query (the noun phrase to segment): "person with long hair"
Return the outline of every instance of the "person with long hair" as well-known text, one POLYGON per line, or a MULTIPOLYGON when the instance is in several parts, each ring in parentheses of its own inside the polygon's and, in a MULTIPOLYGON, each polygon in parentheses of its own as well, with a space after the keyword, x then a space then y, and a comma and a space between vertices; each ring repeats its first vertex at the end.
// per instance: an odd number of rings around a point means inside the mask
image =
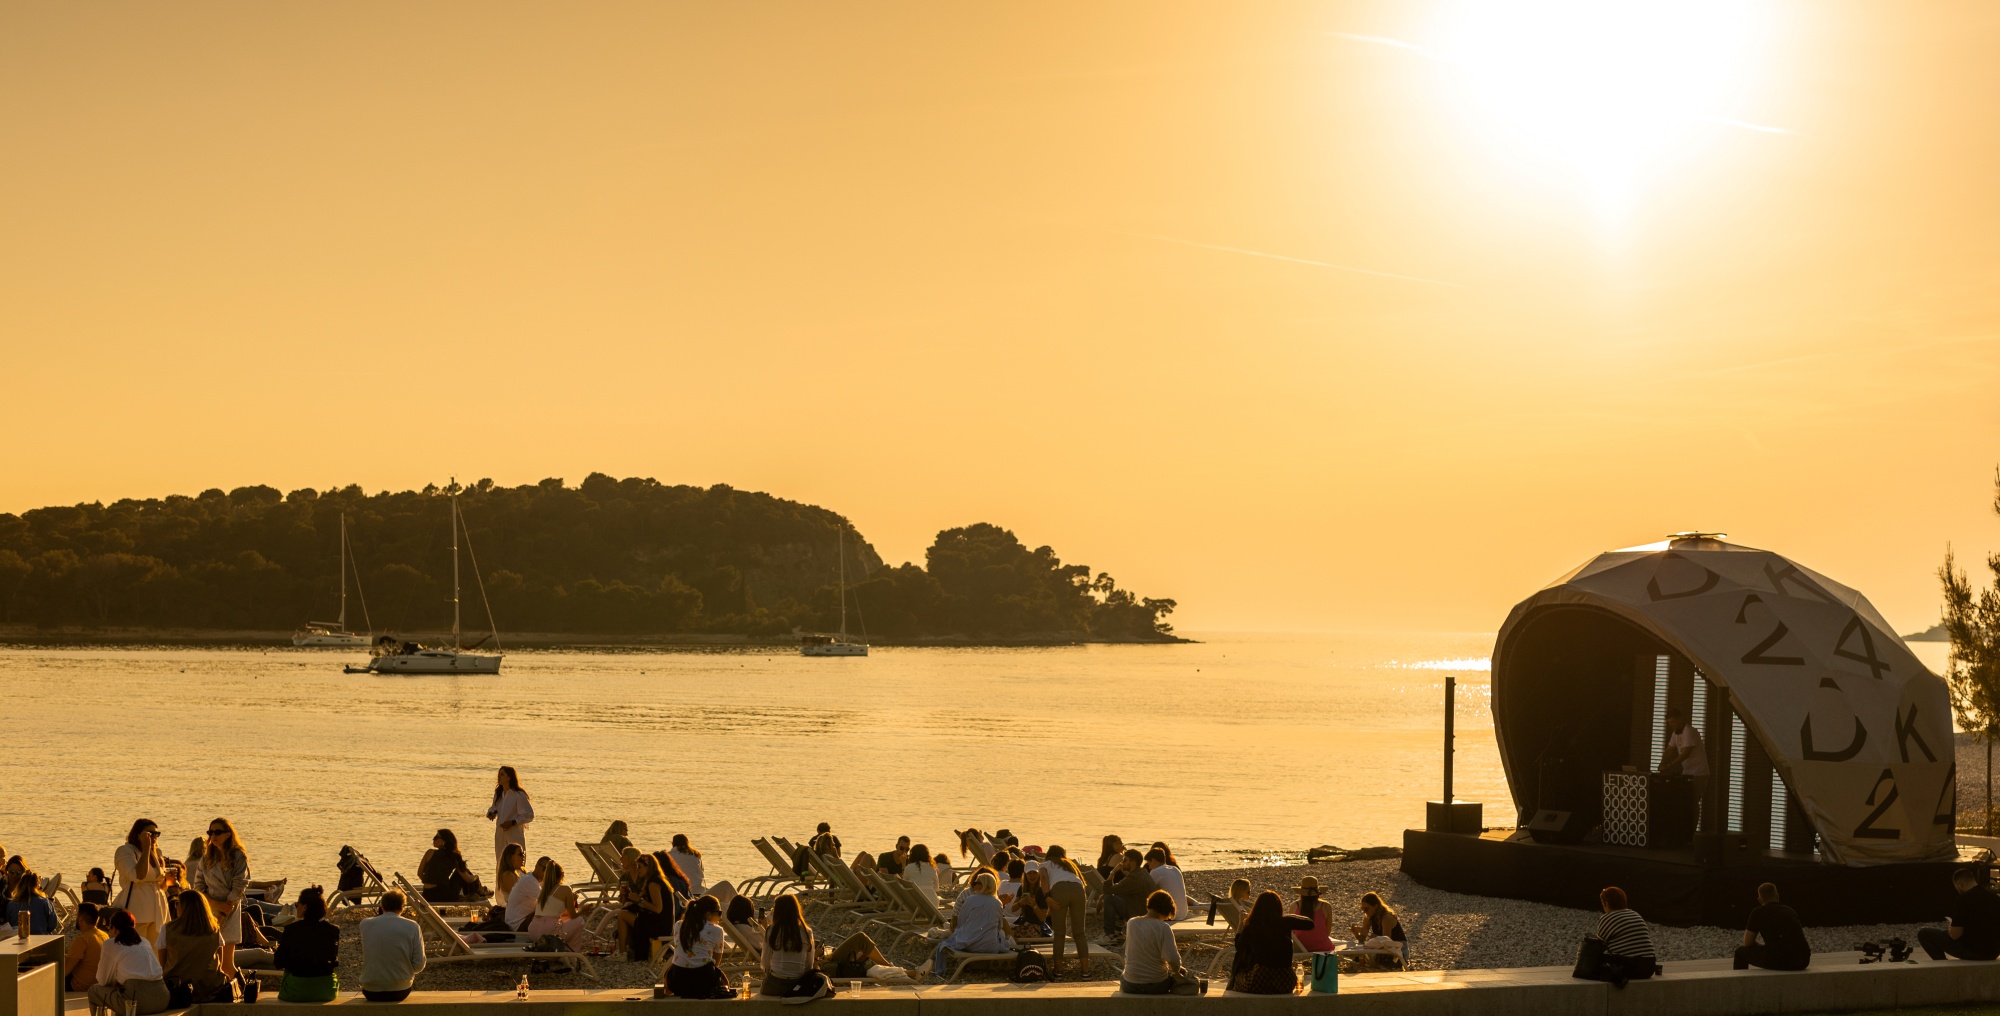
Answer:
POLYGON ((609 845, 616 851, 620 853, 633 846, 629 836, 629 828, 627 822, 623 820, 613 820, 601 838, 600 843, 609 845))
POLYGON ((114 865, 122 887, 118 901, 122 909, 129 913, 139 935, 152 945, 159 944, 162 925, 169 916, 168 900, 161 885, 166 869, 165 859, 158 845, 160 828, 152 820, 141 818, 134 822, 124 842, 114 854, 114 865))
POLYGON ((1179 868, 1178 862, 1174 856, 1169 846, 1163 841, 1155 841, 1148 850, 1158 850, 1162 852, 1166 863, 1175 867, 1179 868))
POLYGON ((132 914, 123 908, 110 911, 112 936, 102 945, 94 983, 86 993, 92 1016, 124 1016, 126 1002, 135 1002, 139 1016, 163 1012, 171 1006, 171 997, 163 979, 163 971, 153 945, 139 932, 132 914))
POLYGON ((915 887, 919 893, 935 902, 938 890, 937 875, 929 848, 924 844, 914 844, 908 852, 903 877, 915 887))
POLYGON ((525 856, 525 828, 535 817, 530 798, 520 785, 516 770, 511 766, 502 766, 498 768, 492 802, 485 816, 495 822, 494 839, 496 866, 503 858, 507 844, 520 844, 525 856))
POLYGON ((525 871, 527 862, 524 848, 519 844, 508 844, 501 854, 495 888, 499 897, 506 898, 525 871))
POLYGON ((278 997, 280 1001, 315 1003, 334 1001, 340 987, 335 972, 338 966, 340 930, 326 919, 325 893, 322 887, 315 885, 301 891, 294 906, 298 919, 284 927, 274 954, 274 964, 284 972, 278 997))
POLYGON ((666 987, 678 998, 729 998, 732 993, 730 982, 715 960, 725 947, 725 934, 720 925, 723 915, 722 906, 714 896, 702 895, 690 903, 684 916, 674 931, 675 948, 666 977, 666 987))
POLYGON ((184 890, 178 900, 180 914, 164 928, 165 948, 160 952, 165 981, 176 1006, 232 1000, 220 954, 224 944, 217 920, 210 908, 209 899, 201 890, 184 890))
POLYGON ((207 825, 205 849, 189 886, 204 897, 219 924, 220 948, 220 968, 226 976, 235 976, 234 951, 244 938, 244 905, 250 886, 250 866, 245 849, 237 832, 229 821, 223 818, 215 818, 207 825))
POLYGON ((1048 895, 1042 886, 1043 871, 1038 868, 1023 870, 1018 889, 1007 909, 1013 917, 1013 927, 1018 937, 1029 938, 1050 936, 1054 933, 1049 921, 1051 907, 1048 895))
POLYGON ((986 953, 1007 953, 1016 951, 1016 944, 1008 933, 1003 909, 997 897, 998 881, 990 871, 982 871, 973 878, 970 888, 956 899, 949 933, 938 945, 929 960, 911 972, 912 977, 944 972, 952 951, 986 953))
POLYGON ((699 895, 706 891, 705 867, 702 853, 691 845, 689 838, 685 833, 677 833, 672 838, 668 856, 684 875, 690 885, 686 895, 699 895))
POLYGON ((1304 876, 1294 890, 1300 894, 1293 913, 1308 919, 1313 923, 1310 929, 1295 932, 1296 939, 1309 952, 1333 952, 1337 947, 1331 937, 1332 908, 1321 897, 1321 892, 1316 876, 1304 876))
POLYGON ((492 896, 492 891, 483 886, 478 876, 470 869, 461 852, 454 832, 448 828, 439 828, 434 836, 432 846, 420 862, 419 873, 423 897, 431 902, 450 903, 492 896))
POLYGON ((564 869, 552 859, 540 875, 540 890, 533 919, 529 923, 527 930, 531 942, 547 935, 557 936, 574 952, 582 952, 587 934, 586 922, 582 916, 587 910, 570 887, 564 883, 564 869))
POLYGON ((1108 881, 1111 877, 1126 849, 1121 837, 1114 834, 1108 834, 1103 837, 1100 850, 1100 855, 1096 862, 1095 867, 1100 877, 1108 881))
MULTIPOLYGON (((656 859, 662 875, 672 889, 682 898, 691 900, 698 894, 694 892, 692 881, 680 867, 669 851, 654 851, 652 856, 656 859)), ((678 918, 678 907, 674 915, 678 918)))
POLYGON ((1066 848, 1052 844, 1047 850, 1041 870, 1047 884, 1045 888, 1050 904, 1049 922, 1055 933, 1049 972, 1052 977, 1058 974, 1062 963, 1066 932, 1074 937, 1077 949, 1079 976, 1088 976, 1090 962, 1086 888, 1080 867, 1067 856, 1066 848))
POLYGON ((31 934, 47 935, 60 933, 60 922, 49 899, 41 890, 39 876, 24 867, 4 908, 7 921, 17 928, 23 921, 27 922, 31 934))
MULTIPOLYGON (((1364 919, 1350 928, 1352 936, 1367 948, 1380 949, 1400 949, 1408 938, 1395 910, 1382 900, 1378 894, 1370 892, 1362 895, 1359 902, 1364 919)), ((1400 958, 1393 961, 1379 954, 1372 954, 1364 958, 1368 964, 1389 967, 1401 966, 1400 958)))
POLYGON ((1258 895, 1235 938, 1235 950, 1227 991, 1254 994, 1291 994, 1296 986, 1297 980, 1292 961, 1295 932, 1313 929, 1312 921, 1304 917, 1284 913, 1284 903, 1276 891, 1266 890, 1258 895))
POLYGON ((672 929, 672 892, 655 855, 636 852, 633 861, 639 872, 639 883, 634 893, 631 905, 635 913, 628 930, 628 959, 634 962, 648 962, 651 958, 651 944, 655 939, 667 937, 672 929))
POLYGON ((788 892, 779 897, 771 909, 769 926, 763 931, 760 995, 809 1000, 830 996, 834 993, 829 978, 819 968, 819 954, 812 929, 806 921, 796 895, 788 892))

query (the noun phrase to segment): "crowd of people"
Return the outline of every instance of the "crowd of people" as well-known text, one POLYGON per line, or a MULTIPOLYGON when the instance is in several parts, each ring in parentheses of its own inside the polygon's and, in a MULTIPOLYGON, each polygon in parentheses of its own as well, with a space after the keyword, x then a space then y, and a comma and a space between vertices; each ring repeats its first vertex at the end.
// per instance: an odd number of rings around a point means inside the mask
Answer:
MULTIPOLYGON (((514 768, 500 768, 488 817, 494 822, 495 878, 490 889, 462 853, 452 829, 439 828, 418 865, 421 896, 436 903, 491 903, 482 917, 457 929, 467 942, 518 941, 579 952, 616 951, 634 962, 665 961, 664 988, 677 997, 714 998, 738 993, 722 967, 732 948, 756 952, 761 992, 798 1002, 828 996, 839 979, 914 980, 940 976, 962 954, 1040 958, 1033 947, 1050 947, 1043 976, 1061 977, 1072 939, 1076 974, 1088 977, 1092 945, 1122 953, 1121 990, 1134 995, 1208 990, 1184 963, 1174 925, 1191 917, 1185 876, 1168 843, 1129 847, 1117 836, 1104 836, 1095 864, 1080 864, 1061 845, 1025 846, 1010 831, 963 830, 955 847, 968 868, 954 868, 949 852, 901 836, 890 850, 845 856, 840 839, 824 821, 791 860, 801 881, 836 864, 850 873, 864 903, 882 875, 948 911, 929 958, 917 967, 899 967, 861 930, 830 946, 817 938, 801 898, 790 891, 758 903, 726 881, 710 882, 703 856, 686 834, 674 834, 667 849, 645 851, 632 843, 626 822, 611 822, 600 843, 619 864, 615 919, 592 931, 594 905, 573 888, 561 863, 546 855, 529 864, 525 831, 535 812, 514 768)), ((86 993, 93 1014, 153 1013, 206 1001, 256 998, 258 982, 238 965, 247 950, 257 950, 255 967, 281 971, 281 1001, 329 1002, 339 993, 340 931, 328 918, 328 894, 316 884, 281 906, 284 883, 253 880, 249 853, 232 823, 216 817, 182 859, 165 855, 157 823, 140 818, 114 853, 112 873, 93 867, 83 881, 64 973, 69 990, 86 993)), ((1367 965, 1393 967, 1407 961, 1408 935, 1396 911, 1376 892, 1360 895, 1346 941, 1336 940, 1337 909, 1307 875, 1286 896, 1239 879, 1207 905, 1233 929, 1227 991, 1256 994, 1287 994, 1299 989, 1298 955, 1343 952, 1367 965)), ((359 987, 369 1001, 406 999, 426 960, 423 936, 401 891, 387 889, 358 929, 363 949, 359 987)), ((1651 929, 1620 888, 1601 892, 1602 915, 1579 955, 1576 974, 1623 985, 1661 972, 1651 929)), ((1918 942, 1931 958, 2000 959, 2000 901, 1972 867, 1953 874, 1957 898, 1944 928, 1923 929, 1918 942)), ((1806 970, 1812 955, 1800 918, 1768 883, 1761 886, 1734 959, 1737 969, 1806 970)), ((4 933, 58 934, 64 924, 40 877, 17 855, 4 865, 4 933)))

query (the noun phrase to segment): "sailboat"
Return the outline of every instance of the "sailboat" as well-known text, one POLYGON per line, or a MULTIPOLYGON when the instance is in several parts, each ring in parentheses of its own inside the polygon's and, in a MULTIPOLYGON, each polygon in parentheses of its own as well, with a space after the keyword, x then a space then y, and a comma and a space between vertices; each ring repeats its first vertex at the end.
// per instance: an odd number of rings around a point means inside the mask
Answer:
MULTIPOLYGON (((352 632, 347 629, 347 581, 350 564, 350 549, 344 512, 340 514, 340 607, 339 618, 336 622, 309 621, 293 633, 292 643, 299 647, 316 646, 357 647, 370 645, 370 634, 352 632)), ((364 613, 364 622, 372 633, 372 623, 368 619, 365 597, 361 591, 357 564, 354 568, 356 593, 364 613)))
POLYGON ((840 629, 837 635, 816 634, 802 636, 801 655, 811 657, 844 657, 867 656, 869 652, 868 644, 851 641, 848 636, 846 615, 847 585, 845 574, 844 535, 845 524, 837 532, 837 553, 840 569, 840 629))
POLYGON ((465 528, 458 500, 459 488, 453 477, 450 489, 452 526, 453 588, 453 619, 450 648, 424 646, 385 635, 376 641, 369 661, 364 667, 346 667, 348 673, 405 674, 461 673, 466 674, 498 674, 503 657, 500 653, 476 653, 467 650, 462 641, 460 600, 459 537, 463 531, 477 584, 488 615, 490 634, 475 644, 474 648, 490 639, 499 650, 498 634, 470 543, 469 531, 465 528))

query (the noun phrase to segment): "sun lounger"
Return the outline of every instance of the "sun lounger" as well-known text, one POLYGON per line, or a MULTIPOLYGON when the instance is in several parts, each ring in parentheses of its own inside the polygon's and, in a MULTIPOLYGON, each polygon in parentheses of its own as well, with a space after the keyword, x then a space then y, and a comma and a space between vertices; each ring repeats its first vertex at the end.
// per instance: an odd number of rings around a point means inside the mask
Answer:
POLYGON ((378 869, 359 851, 353 851, 353 857, 363 879, 362 885, 352 889, 335 892, 328 900, 328 909, 332 911, 344 906, 357 904, 365 900, 378 897, 389 888, 378 869))
POLYGON ((767 839, 758 838, 751 841, 753 845, 772 867, 772 873, 747 879, 736 888, 739 894, 755 897, 776 895, 794 888, 811 889, 814 881, 809 877, 801 877, 792 871, 792 860, 783 854, 767 839))
POLYGON ((958 978, 967 966, 1005 964, 1011 966, 1016 960, 1016 952, 990 953, 963 952, 956 950, 946 950, 945 955, 951 969, 944 983, 950 983, 958 978))
POLYGON ((550 960, 566 963, 573 971, 580 969, 593 980, 598 978, 587 956, 569 951, 536 951, 519 943, 468 943, 418 890, 412 883, 398 873, 393 876, 394 883, 406 893, 407 903, 422 929, 430 934, 425 937, 437 941, 437 952, 431 952, 427 945, 427 963, 491 961, 550 960))
POLYGON ((572 883, 570 888, 589 902, 602 904, 614 900, 623 884, 623 874, 619 866, 608 858, 606 850, 607 844, 573 841, 592 872, 591 880, 572 883))

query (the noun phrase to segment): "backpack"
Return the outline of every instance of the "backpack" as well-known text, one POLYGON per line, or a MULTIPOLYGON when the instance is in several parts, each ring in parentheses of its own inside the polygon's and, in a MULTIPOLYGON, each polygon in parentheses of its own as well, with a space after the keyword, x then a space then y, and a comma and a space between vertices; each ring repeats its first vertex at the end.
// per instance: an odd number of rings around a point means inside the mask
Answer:
POLYGON ((1017 954, 1010 980, 1016 983, 1039 983, 1047 980, 1046 960, 1039 952, 1032 949, 1022 949, 1017 954))

